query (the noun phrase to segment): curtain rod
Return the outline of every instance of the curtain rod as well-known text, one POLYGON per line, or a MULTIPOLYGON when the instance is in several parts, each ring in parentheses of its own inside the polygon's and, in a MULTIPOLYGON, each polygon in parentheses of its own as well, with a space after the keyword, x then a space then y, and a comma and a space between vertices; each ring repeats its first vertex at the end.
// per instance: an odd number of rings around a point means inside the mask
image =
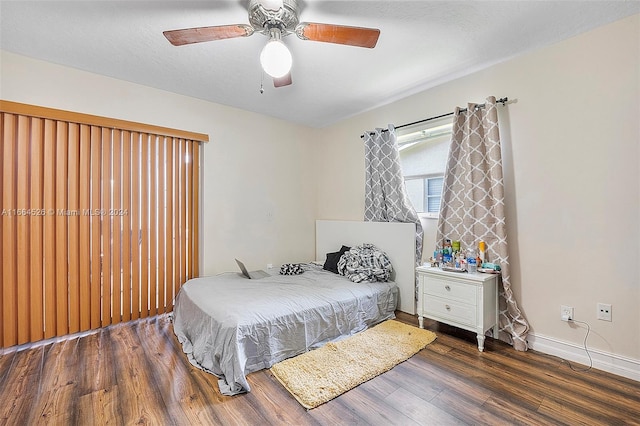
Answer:
MULTIPOLYGON (((453 115, 454 111, 440 115, 431 117, 413 122, 400 125, 394 128, 397 129, 414 125, 442 118, 453 115)), ((508 97, 504 97, 497 100, 496 99, 496 103, 502 103, 503 107, 508 101, 508 97)), ((485 103, 476 105, 476 108, 485 108, 485 103)), ((463 108, 459 110, 462 112, 467 111, 467 108, 463 108)), ((388 129, 383 129, 382 132, 388 131, 388 129)), ((364 138, 364 133, 359 137, 364 138)), ((369 134, 373 135, 376 133, 371 133, 369 134)))

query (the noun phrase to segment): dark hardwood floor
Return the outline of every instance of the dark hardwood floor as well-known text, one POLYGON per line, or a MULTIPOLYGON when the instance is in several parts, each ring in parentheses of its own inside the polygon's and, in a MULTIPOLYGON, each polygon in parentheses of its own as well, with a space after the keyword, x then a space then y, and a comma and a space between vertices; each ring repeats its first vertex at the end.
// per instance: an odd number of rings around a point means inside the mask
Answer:
MULTIPOLYGON (((6 353, 0 357, 0 425, 108 425, 152 424, 157 425, 267 425, 271 424, 316 425, 358 424, 362 425, 545 424, 591 425, 640 424, 640 383, 593 369, 586 372, 576 372, 558 358, 531 351, 518 353, 504 343, 487 338, 485 353, 477 352, 475 335, 433 322, 427 322, 428 328, 439 334, 437 340, 406 362, 315 409, 308 411, 301 407, 265 369, 248 376, 253 392, 233 397, 222 396, 217 389, 216 378, 193 367, 182 352, 168 317, 164 316, 106 328, 83 337, 6 353)), ((399 315, 401 321, 418 324, 414 317, 399 315)))

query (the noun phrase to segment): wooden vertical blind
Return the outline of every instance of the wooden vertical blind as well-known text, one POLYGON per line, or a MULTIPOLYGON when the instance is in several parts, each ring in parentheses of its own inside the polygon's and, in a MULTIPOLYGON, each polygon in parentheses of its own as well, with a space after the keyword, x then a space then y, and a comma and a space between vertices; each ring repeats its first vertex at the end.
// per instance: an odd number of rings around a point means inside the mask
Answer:
POLYGON ((3 142, 0 151, 1 174, 0 279, 0 346, 6 347, 87 330, 172 311, 175 294, 186 280, 198 275, 199 169, 201 143, 209 139, 204 135, 1 101, 0 132, 3 142))

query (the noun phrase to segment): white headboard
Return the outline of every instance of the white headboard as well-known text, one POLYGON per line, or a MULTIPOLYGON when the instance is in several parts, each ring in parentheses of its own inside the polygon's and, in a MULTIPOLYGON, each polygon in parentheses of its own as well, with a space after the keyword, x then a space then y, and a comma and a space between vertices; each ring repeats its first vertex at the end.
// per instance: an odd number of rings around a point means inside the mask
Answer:
POLYGON ((385 252, 391 261, 395 272, 393 279, 399 287, 399 300, 398 309, 409 314, 415 314, 415 224, 404 223, 316 220, 316 260, 326 260, 326 253, 338 251, 342 245, 355 246, 365 243, 373 244, 385 252))

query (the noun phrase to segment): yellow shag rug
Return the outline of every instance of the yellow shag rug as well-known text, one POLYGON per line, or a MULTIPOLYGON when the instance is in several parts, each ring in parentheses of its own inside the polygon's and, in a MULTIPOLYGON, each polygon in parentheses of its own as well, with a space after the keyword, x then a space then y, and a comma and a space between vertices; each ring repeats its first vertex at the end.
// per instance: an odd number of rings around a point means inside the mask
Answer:
POLYGON ((388 320, 374 327, 335 343, 329 343, 322 347, 283 361, 272 366, 270 371, 295 398, 307 409, 312 409, 373 378, 391 369, 396 365, 411 357, 436 339, 435 333, 393 320, 388 320))

